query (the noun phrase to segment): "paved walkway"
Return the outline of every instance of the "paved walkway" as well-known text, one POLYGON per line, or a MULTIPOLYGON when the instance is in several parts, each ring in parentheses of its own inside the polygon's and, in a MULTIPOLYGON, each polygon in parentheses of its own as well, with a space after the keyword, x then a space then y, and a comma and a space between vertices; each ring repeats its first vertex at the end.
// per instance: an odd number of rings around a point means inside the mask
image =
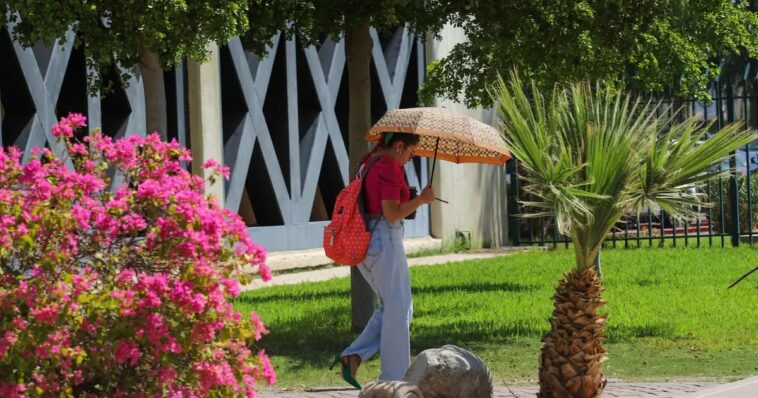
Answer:
MULTIPOLYGON (((609 382, 604 392, 603 397, 623 398, 639 397, 648 398, 673 398, 686 397, 691 394, 706 390, 713 387, 713 384, 705 383, 631 383, 609 382)), ((356 398, 359 394, 358 390, 338 388, 325 388, 321 389, 313 389, 302 392, 261 392, 258 396, 262 398, 356 398)), ((538 387, 516 387, 510 388, 503 386, 497 386, 492 397, 497 398, 519 398, 536 397, 538 387)))
MULTIPOLYGON (((758 398, 758 376, 726 384, 715 384, 703 382, 655 383, 630 383, 615 381, 610 381, 604 390, 603 397, 616 398, 750 398, 758 398)), ((319 388, 300 392, 268 391, 260 391, 258 397, 263 398, 356 398, 359 394, 358 390, 343 388, 319 388)), ((537 386, 531 387, 516 387, 496 386, 494 391, 493 398, 520 398, 535 397, 538 390, 537 386)))
MULTIPOLYGON (((758 398, 758 375, 734 383, 716 384, 705 382, 653 383, 629 383, 610 380, 602 396, 615 398, 758 398)), ((304 269, 329 264, 329 260, 324 256, 322 248, 292 252, 271 253, 269 263, 275 271, 288 271, 299 268, 304 269)), ((348 276, 351 268, 338 266, 322 268, 310 271, 296 272, 274 275, 271 281, 264 284, 257 282, 244 286, 243 290, 255 289, 268 286, 300 283, 306 281, 317 281, 348 276)), ((326 387, 297 392, 271 390, 258 392, 258 398, 357 398, 360 392, 352 388, 334 387, 326 387)), ((507 255, 522 251, 525 248, 512 248, 507 250, 484 253, 456 253, 408 259, 410 266, 430 265, 507 255)), ((537 386, 519 387, 496 386, 493 398, 518 398, 535 397, 538 390, 537 386)), ((404 240, 407 251, 439 247, 439 240, 423 238, 404 240)))

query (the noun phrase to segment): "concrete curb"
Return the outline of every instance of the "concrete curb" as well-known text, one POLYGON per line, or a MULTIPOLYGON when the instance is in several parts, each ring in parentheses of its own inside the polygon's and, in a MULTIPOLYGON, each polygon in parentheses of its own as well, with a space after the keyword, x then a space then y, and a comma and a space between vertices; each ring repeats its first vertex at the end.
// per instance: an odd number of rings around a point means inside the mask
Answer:
MULTIPOLYGON (((326 268, 309 271, 287 273, 285 274, 274 275, 270 281, 264 283, 261 279, 256 279, 252 282, 242 287, 242 291, 252 290, 266 287, 282 285, 291 285, 306 282, 322 281, 335 278, 345 277, 349 276, 351 267, 345 266, 331 266, 326 268)), ((525 251, 523 250, 508 250, 499 252, 485 253, 454 253, 422 257, 408 259, 409 266, 420 266, 441 264, 471 260, 492 258, 509 255, 525 251)), ((310 251, 311 258, 308 253, 298 253, 296 261, 300 264, 300 268, 314 266, 318 266, 323 252, 310 251)), ((294 269, 297 267, 291 267, 283 269, 294 269)), ((289 257, 282 257, 283 260, 289 257)))
MULTIPOLYGON (((332 264, 332 260, 326 257, 322 248, 314 248, 314 249, 271 252, 268 254, 267 263, 274 272, 327 265, 332 264)), ((439 249, 443 246, 441 239, 437 239, 430 237, 423 237, 421 238, 414 238, 404 239, 403 243, 407 254, 418 252, 422 250, 433 249, 439 249)))

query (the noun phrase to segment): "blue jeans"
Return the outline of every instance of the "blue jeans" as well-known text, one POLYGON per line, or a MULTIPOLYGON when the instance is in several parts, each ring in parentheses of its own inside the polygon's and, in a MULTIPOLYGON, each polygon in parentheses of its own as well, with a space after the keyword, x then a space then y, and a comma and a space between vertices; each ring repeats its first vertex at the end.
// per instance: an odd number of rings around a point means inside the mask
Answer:
POLYGON ((409 328, 412 315, 412 299, 408 266, 402 240, 404 229, 402 221, 390 222, 381 220, 369 222, 369 228, 374 228, 365 260, 358 266, 359 270, 381 301, 363 331, 350 346, 342 352, 342 356, 356 354, 360 356, 362 362, 367 360, 380 351, 381 369, 380 380, 401 380, 410 363, 410 351, 409 328))

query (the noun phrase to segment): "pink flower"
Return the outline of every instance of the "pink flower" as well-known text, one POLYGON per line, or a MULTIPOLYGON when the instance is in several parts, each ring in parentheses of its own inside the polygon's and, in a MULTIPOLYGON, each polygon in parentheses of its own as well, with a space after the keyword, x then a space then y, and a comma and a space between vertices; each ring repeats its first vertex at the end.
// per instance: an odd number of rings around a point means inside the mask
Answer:
POLYGON ((135 232, 143 230, 147 227, 147 222, 139 214, 131 213, 121 218, 122 227, 121 230, 125 232, 135 232))
POLYGON ((204 361, 194 364, 193 368, 201 377, 201 386, 203 390, 207 391, 215 387, 222 386, 228 386, 235 390, 239 388, 236 381, 236 377, 230 365, 227 361, 211 362, 204 361))
POLYGON ((228 166, 222 165, 213 159, 207 159, 203 164, 203 169, 210 169, 212 168, 214 172, 222 176, 227 180, 229 180, 230 174, 230 169, 228 166))
POLYGON ((71 213, 72 217, 80 228, 89 228, 89 220, 91 213, 88 209, 86 209, 78 204, 75 204, 71 209, 71 213))
POLYGON ((133 270, 129 268, 123 270, 116 276, 115 281, 118 283, 125 283, 129 284, 133 283, 135 278, 135 274, 134 270, 133 270))
POLYGON ((266 282, 270 281, 272 277, 272 273, 270 268, 265 264, 259 264, 259 269, 258 271, 261 276, 263 281, 266 282))
MULTIPOLYGON (((156 374, 156 378, 160 384, 169 384, 176 381, 175 380, 179 374, 175 368, 166 366, 167 367, 162 367, 158 369, 155 373, 156 374)), ((177 396, 181 397, 181 393, 177 396)))
POLYGON ((191 300, 191 307, 194 312, 198 313, 202 312, 206 305, 207 301, 207 298, 202 294, 198 293, 194 295, 193 296, 191 300))
MULTIPOLYGON (((142 397, 163 396, 197 398, 223 391, 236 396, 255 396, 255 380, 275 381, 275 373, 264 351, 255 356, 248 347, 268 332, 256 313, 251 315, 249 324, 228 300, 240 294, 240 283, 233 278, 250 265, 266 280, 271 276, 264 249, 253 243, 241 218, 204 193, 204 179, 188 172, 185 162, 191 159, 189 152, 175 141, 165 143, 155 134, 115 139, 98 132, 77 137, 77 130, 86 126, 86 116, 70 113, 50 129, 72 156, 73 169, 48 148, 32 150, 22 165, 22 152, 15 148, 0 148, 0 232, 0 249, 25 277, 0 274, 0 312, 7 315, 4 329, 0 330, 0 359, 18 365, 13 380, 24 380, 23 384, 0 381, 0 397, 55 396, 102 377, 123 381, 122 372, 127 372, 132 386, 113 385, 113 397, 142 397), (121 185, 111 190, 113 174, 121 185)), ((229 175, 229 168, 212 160, 205 164, 213 177, 229 175)))
POLYGON ((20 384, 4 382, 0 382, 0 395, 4 398, 25 398, 26 396, 25 392, 26 388, 24 384, 20 384))
POLYGON ((58 309, 51 305, 36 309, 34 309, 29 313, 39 322, 45 324, 53 324, 57 317, 58 313, 58 309))
POLYGON ((162 301, 156 292, 147 291, 144 298, 140 301, 140 305, 146 308, 156 308, 161 306, 163 302, 162 301))
POLYGON ((22 236, 28 233, 29 232, 27 227, 25 224, 21 223, 16 226, 16 235, 18 236, 22 236))
POLYGON ((265 350, 261 349, 258 354, 258 357, 263 367, 262 374, 263 378, 269 383, 267 384, 272 384, 276 383, 276 374, 271 364, 268 356, 265 352, 265 350))
POLYGON ((214 159, 208 159, 202 165, 204 169, 207 169, 215 167, 219 165, 214 159))
POLYGON ((84 155, 88 154, 88 150, 86 146, 80 143, 74 143, 69 150, 71 154, 84 155))
POLYGON ((111 297, 119 301, 119 314, 124 317, 133 316, 136 314, 136 310, 134 307, 134 298, 136 294, 133 290, 115 290, 111 292, 111 297))
POLYGON ((228 279, 223 279, 222 278, 221 283, 224 287, 227 294, 228 294, 233 298, 238 296, 240 292, 240 286, 238 281, 233 279, 230 279, 226 278, 228 279))
POLYGON ((153 180, 148 180, 141 183, 137 190, 137 198, 142 199, 147 199, 160 198, 162 193, 165 191, 161 185, 157 181, 153 180))
POLYGON ((16 334, 11 331, 7 331, 3 337, 0 337, 0 358, 2 358, 5 353, 16 343, 18 339, 16 334))
POLYGON ((231 179, 230 178, 230 169, 228 166, 224 165, 222 166, 217 166, 215 170, 227 180, 231 179))
POLYGON ((21 331, 25 330, 28 324, 28 323, 25 319, 18 317, 13 319, 12 326, 15 328, 21 331))
POLYGON ((192 336, 194 341, 211 341, 215 337, 215 333, 223 327, 223 323, 221 321, 217 321, 212 323, 200 322, 195 325, 192 332, 192 336))
POLYGON ((64 121, 73 128, 78 128, 86 126, 87 118, 83 115, 79 113, 70 113, 67 117, 61 120, 62 124, 64 121))
POLYGON ((72 137, 73 135, 73 130, 69 125, 65 124, 55 124, 51 129, 52 135, 56 137, 72 137))
POLYGON ((140 284, 151 291, 161 294, 168 292, 170 290, 169 285, 170 279, 169 275, 162 273, 157 273, 152 275, 146 274, 140 274, 140 284))
POLYGON ((251 310, 250 316, 250 320, 253 325, 255 336, 255 340, 257 341, 261 339, 263 335, 268 334, 268 330, 264 327, 266 326, 261 322, 259 315, 255 312, 251 310))
POLYGON ((179 280, 175 282, 173 288, 171 292, 171 298, 176 302, 186 302, 190 300, 191 296, 192 286, 187 282, 179 280))
POLYGON ((140 351, 138 347, 134 342, 127 340, 121 340, 118 347, 115 352, 114 356, 117 362, 122 363, 129 361, 129 365, 134 366, 136 365, 140 357, 140 351))

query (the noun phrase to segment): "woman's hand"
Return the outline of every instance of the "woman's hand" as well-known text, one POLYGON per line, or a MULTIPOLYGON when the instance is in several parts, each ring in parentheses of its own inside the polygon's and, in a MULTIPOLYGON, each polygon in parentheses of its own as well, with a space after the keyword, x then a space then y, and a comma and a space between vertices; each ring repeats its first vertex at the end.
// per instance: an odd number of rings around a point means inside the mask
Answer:
POLYGON ((435 197, 434 191, 431 185, 427 185, 422 191, 419 195, 418 197, 420 198, 421 204, 429 204, 433 202, 435 197))
POLYGON ((418 196, 406 202, 401 203, 396 200, 382 200, 382 208, 385 219, 390 222, 400 220, 406 217, 422 205, 432 203, 434 200, 434 192, 432 186, 426 186, 418 196))

